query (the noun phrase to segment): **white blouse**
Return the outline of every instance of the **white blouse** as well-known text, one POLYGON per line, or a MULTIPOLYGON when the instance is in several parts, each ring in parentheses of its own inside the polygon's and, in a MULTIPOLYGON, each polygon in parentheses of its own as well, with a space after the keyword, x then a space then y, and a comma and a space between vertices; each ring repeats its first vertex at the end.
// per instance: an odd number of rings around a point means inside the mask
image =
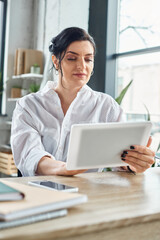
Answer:
POLYGON ((99 123, 123 121, 123 113, 121 108, 111 96, 103 93, 94 91, 86 85, 78 92, 77 96, 71 104, 65 116, 63 112, 58 94, 54 90, 57 83, 49 81, 44 88, 44 89, 36 93, 33 93, 26 96, 17 101, 16 107, 13 114, 11 137, 11 143, 15 164, 24 176, 31 176, 35 174, 39 160, 46 155, 53 157, 54 159, 66 162, 68 147, 71 125, 79 123, 99 123))

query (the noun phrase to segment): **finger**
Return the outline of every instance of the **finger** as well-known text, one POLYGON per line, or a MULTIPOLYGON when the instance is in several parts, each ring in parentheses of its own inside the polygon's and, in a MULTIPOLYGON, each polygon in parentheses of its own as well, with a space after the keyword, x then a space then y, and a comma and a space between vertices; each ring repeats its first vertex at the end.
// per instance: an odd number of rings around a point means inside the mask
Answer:
POLYGON ((142 173, 147 169, 143 167, 135 164, 134 162, 127 161, 127 162, 129 165, 132 171, 134 171, 136 173, 142 173))
POLYGON ((134 151, 141 153, 145 155, 149 155, 154 157, 155 156, 155 152, 149 148, 145 146, 137 145, 132 145, 134 146, 130 146, 130 150, 131 148, 133 152, 134 151))
POLYGON ((150 136, 148 140, 147 147, 151 147, 150 146, 152 142, 152 137, 150 136))
POLYGON ((72 176, 77 174, 82 173, 88 170, 84 169, 78 170, 67 170, 66 165, 66 163, 64 162, 60 162, 60 164, 59 168, 56 168, 55 173, 55 175, 66 176, 72 176))
POLYGON ((63 175, 70 176, 76 175, 82 173, 83 173, 88 170, 84 169, 82 170, 66 170, 63 174, 63 175))
POLYGON ((66 175, 74 175, 78 174, 83 173, 88 170, 85 170, 87 169, 83 170, 68 170, 66 171, 66 175))
POLYGON ((135 163, 137 162, 133 161, 133 158, 131 162, 131 160, 132 159, 124 161, 128 164, 129 164, 129 165, 131 169, 132 170, 136 173, 141 173, 145 171, 152 166, 146 164, 142 164, 142 165, 135 163))
POLYGON ((152 165, 154 162, 154 157, 149 155, 142 154, 138 152, 132 151, 126 151, 129 153, 125 154, 122 154, 123 157, 127 156, 129 159, 129 157, 133 157, 133 158, 138 160, 139 161, 143 161, 148 163, 152 165))
POLYGON ((136 168, 136 166, 139 167, 143 168, 144 170, 150 168, 153 163, 151 165, 148 161, 144 161, 140 159, 135 158, 130 156, 126 156, 125 159, 125 161, 126 163, 134 165, 136 168))

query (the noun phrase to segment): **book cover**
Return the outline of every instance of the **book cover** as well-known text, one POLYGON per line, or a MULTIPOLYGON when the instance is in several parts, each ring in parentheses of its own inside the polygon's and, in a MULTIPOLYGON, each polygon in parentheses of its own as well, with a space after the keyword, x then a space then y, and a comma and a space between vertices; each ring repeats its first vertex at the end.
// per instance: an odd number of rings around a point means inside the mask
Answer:
POLYGON ((30 49, 25 49, 24 54, 24 74, 29 73, 30 73, 31 67, 32 66, 35 64, 39 64, 38 65, 40 68, 40 72, 42 75, 43 71, 43 52, 38 50, 30 49))
POLYGON ((40 72, 42 75, 43 71, 43 52, 38 50, 32 49, 18 48, 15 53, 14 66, 14 73, 15 75, 19 75, 23 74, 30 73, 31 67, 32 66, 35 64, 38 64, 40 67, 40 72))
POLYGON ((24 198, 24 193, 14 188, 9 186, 6 184, 2 182, 0 182, 0 202, 5 201, 11 201, 20 200, 24 198))
POLYGON ((34 215, 47 212, 52 211, 69 208, 87 201, 87 196, 82 194, 76 193, 70 193, 58 191, 54 191, 37 187, 33 186, 29 186, 24 184, 17 183, 5 180, 0 180, 11 187, 15 188, 20 191, 24 191, 25 197, 23 200, 19 201, 5 202, 1 202, 0 215, 0 220, 6 221, 10 221, 16 219, 18 219, 34 215))
POLYGON ((24 53, 25 49, 23 48, 19 48, 18 50, 17 48, 16 65, 18 66, 15 66, 16 71, 16 75, 20 75, 24 73, 24 53))
POLYGON ((59 217, 62 217, 67 215, 67 210, 65 209, 61 209, 63 210, 57 210, 52 212, 48 212, 41 214, 31 216, 19 219, 16 219, 12 221, 0 221, 0 230, 3 229, 14 227, 20 226, 22 225, 31 224, 33 223, 42 221, 51 219, 59 217))
POLYGON ((18 50, 17 48, 15 52, 14 65, 14 75, 17 75, 17 62, 18 54, 18 50))

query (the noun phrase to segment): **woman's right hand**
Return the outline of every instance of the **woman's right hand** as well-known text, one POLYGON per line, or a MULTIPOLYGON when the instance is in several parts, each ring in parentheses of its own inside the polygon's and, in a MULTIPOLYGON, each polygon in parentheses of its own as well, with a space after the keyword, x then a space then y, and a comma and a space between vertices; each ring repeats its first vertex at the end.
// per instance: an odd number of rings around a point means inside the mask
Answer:
POLYGON ((82 173, 88 170, 85 169, 81 170, 67 170, 66 165, 66 163, 61 161, 56 160, 49 156, 45 156, 40 159, 40 160, 37 167, 36 174, 41 175, 56 175, 71 176, 82 173))
POLYGON ((83 169, 84 170, 67 170, 66 165, 66 163, 64 162, 58 161, 60 162, 59 165, 59 166, 56 170, 56 175, 58 175, 71 176, 82 173, 86 171, 88 171, 83 169))

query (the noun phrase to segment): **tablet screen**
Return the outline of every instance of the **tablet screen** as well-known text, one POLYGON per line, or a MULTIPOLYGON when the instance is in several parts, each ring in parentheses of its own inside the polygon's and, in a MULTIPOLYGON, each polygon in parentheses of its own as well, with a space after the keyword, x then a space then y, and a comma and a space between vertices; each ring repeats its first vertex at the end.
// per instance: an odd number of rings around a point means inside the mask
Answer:
POLYGON ((129 122, 124 123, 117 123, 83 124, 77 124, 72 126, 69 144, 67 159, 67 170, 86 169, 106 167, 116 167, 128 165, 123 161, 121 159, 121 155, 123 151, 129 149, 131 145, 137 144, 140 145, 146 145, 150 134, 152 125, 151 122, 135 122, 133 123, 129 122))

